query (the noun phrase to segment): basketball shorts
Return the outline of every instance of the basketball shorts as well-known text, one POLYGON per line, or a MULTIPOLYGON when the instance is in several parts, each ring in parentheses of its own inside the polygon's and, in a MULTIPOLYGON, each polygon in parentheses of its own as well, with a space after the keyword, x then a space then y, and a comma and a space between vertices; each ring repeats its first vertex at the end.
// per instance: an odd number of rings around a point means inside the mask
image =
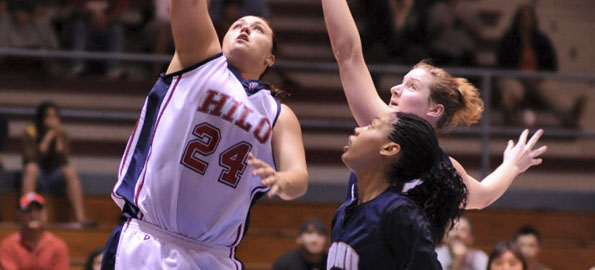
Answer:
POLYGON ((185 237, 163 230, 155 226, 137 219, 130 219, 124 226, 120 237, 115 260, 115 269, 127 270, 132 269, 184 269, 207 270, 219 269, 226 270, 238 270, 243 269, 241 262, 231 256, 231 247, 222 246, 218 247, 203 244, 185 237))

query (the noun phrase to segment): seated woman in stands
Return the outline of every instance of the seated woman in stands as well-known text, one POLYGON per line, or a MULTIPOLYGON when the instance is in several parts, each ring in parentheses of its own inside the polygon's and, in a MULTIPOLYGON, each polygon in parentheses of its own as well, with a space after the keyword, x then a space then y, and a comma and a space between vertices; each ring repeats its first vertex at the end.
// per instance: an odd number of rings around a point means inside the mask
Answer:
POLYGON ((499 242, 494 248, 491 252, 489 256, 488 265, 488 270, 528 270, 528 266, 518 246, 511 242, 499 242))
POLYGON ((59 107, 51 101, 45 101, 38 105, 35 114, 34 123, 26 128, 23 137, 23 167, 22 194, 27 194, 36 190, 36 188, 42 191, 47 190, 52 190, 58 187, 62 187, 62 179, 65 181, 68 195, 73 207, 77 223, 74 223, 80 226, 90 226, 95 223, 86 219, 83 203, 81 184, 76 170, 73 165, 69 163, 69 158, 70 142, 68 136, 62 127, 59 107))

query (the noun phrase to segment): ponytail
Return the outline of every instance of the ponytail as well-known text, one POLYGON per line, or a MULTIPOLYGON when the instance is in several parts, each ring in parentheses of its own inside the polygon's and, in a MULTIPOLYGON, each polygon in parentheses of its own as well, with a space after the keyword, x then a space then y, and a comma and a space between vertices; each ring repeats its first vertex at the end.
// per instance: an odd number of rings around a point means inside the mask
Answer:
POLYGON ((478 89, 469 82, 464 78, 458 77, 453 79, 457 86, 455 90, 460 99, 460 103, 461 105, 459 109, 455 111, 451 121, 450 120, 449 126, 454 127, 454 126, 463 125, 468 126, 477 123, 481 117, 483 110, 483 101, 480 97, 478 89))
POLYGON ((433 83, 429 86, 430 90, 430 99, 437 104, 442 104, 445 110, 436 124, 436 130, 445 130, 460 125, 470 125, 478 122, 483 111, 483 102, 480 96, 479 90, 466 79, 452 76, 443 69, 431 65, 428 60, 423 60, 413 67, 425 70, 433 77, 433 83))
POLYGON ((270 89, 271 93, 272 96, 276 98, 280 101, 283 101, 291 96, 290 93, 270 83, 266 82, 264 84, 270 89))
POLYGON ((454 223, 463 213, 467 200, 467 188, 463 182, 459 174, 451 164, 442 161, 435 165, 428 173, 421 177, 422 183, 407 192, 406 195, 420 206, 423 210, 430 225, 432 236, 435 243, 439 243, 442 239, 446 231, 452 227, 454 223))

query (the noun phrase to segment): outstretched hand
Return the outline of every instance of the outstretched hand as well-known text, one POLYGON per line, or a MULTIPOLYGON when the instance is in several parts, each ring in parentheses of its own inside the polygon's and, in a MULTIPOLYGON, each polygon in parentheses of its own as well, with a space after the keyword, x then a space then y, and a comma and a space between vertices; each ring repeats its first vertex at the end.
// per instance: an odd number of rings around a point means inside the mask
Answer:
POLYGON ((247 161, 248 165, 253 167, 254 169, 252 172, 253 176, 259 176, 261 179, 261 185, 271 187, 267 195, 270 198, 274 196, 279 194, 282 190, 280 185, 279 176, 276 170, 267 163, 261 160, 256 158, 250 152, 247 161))
POLYGON ((517 143, 514 144, 513 140, 509 140, 506 148, 504 152, 504 158, 503 163, 510 163, 518 169, 518 173, 522 173, 532 166, 538 165, 542 163, 540 155, 547 151, 547 146, 542 146, 534 150, 533 149, 535 145, 543 133, 543 129, 540 129, 527 141, 529 130, 525 129, 521 134, 517 143))

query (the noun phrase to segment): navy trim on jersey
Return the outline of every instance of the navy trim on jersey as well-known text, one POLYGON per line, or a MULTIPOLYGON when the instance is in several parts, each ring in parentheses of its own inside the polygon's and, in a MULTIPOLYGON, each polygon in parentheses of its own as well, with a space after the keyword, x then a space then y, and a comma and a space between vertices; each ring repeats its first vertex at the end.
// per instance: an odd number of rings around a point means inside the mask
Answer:
MULTIPOLYGON (((261 186, 254 188, 251 193, 251 196, 253 196, 246 218, 244 225, 244 229, 243 233, 236 243, 240 243, 243 239, 247 233, 250 221, 250 218, 252 207, 263 195, 267 193, 267 191, 263 191, 263 187, 265 189, 268 187, 261 186)), ((245 268, 243 262, 236 257, 235 254, 237 254, 237 249, 238 245, 236 245, 233 249, 234 259, 239 262, 240 262, 241 265, 240 270, 242 270, 245 268)))
MULTIPOLYGON (((260 91, 261 90, 269 90, 270 92, 270 86, 260 80, 250 80, 244 79, 238 71, 233 67, 229 65, 228 66, 228 70, 230 70, 242 85, 248 97, 260 91)), ((277 98, 274 99, 277 100, 277 98)))
POLYGON ((127 221, 121 221, 120 224, 116 226, 109 237, 106 243, 103 253, 103 258, 101 264, 101 270, 111 270, 115 269, 116 254, 119 243, 120 236, 124 225, 127 221))
POLYGON ((228 68, 232 73, 237 78, 240 83, 241 83, 245 80, 244 79, 238 71, 230 65, 228 65, 228 68))
POLYGON ((151 147, 151 143, 155 129, 155 125, 158 117, 161 105, 169 89, 170 85, 165 82, 160 78, 149 93, 147 100, 145 118, 139 136, 138 141, 132 153, 131 161, 128 165, 128 169, 116 192, 120 196, 130 203, 134 202, 136 184, 146 162, 151 147))
POLYGON ((185 67, 180 70, 168 74, 162 73, 160 76, 163 80, 169 84, 170 84, 173 77, 184 74, 185 73, 197 68, 208 62, 213 60, 223 55, 222 52, 221 52, 214 55, 196 63, 192 65, 185 67))
POLYGON ((272 124, 273 128, 274 127, 280 115, 282 107, 281 108, 281 104, 280 102, 277 98, 273 99, 276 101, 278 110, 277 111, 276 115, 272 124))
MULTIPOLYGON (((276 115, 272 124, 273 130, 274 130, 275 125, 279 116, 280 116, 281 109, 282 109, 280 101, 278 99, 274 98, 277 104, 277 111, 276 115)), ((274 169, 277 170, 278 168, 278 167, 276 163, 276 158, 274 150, 274 147, 272 147, 273 149, 272 153, 273 159, 272 158, 274 169)))

